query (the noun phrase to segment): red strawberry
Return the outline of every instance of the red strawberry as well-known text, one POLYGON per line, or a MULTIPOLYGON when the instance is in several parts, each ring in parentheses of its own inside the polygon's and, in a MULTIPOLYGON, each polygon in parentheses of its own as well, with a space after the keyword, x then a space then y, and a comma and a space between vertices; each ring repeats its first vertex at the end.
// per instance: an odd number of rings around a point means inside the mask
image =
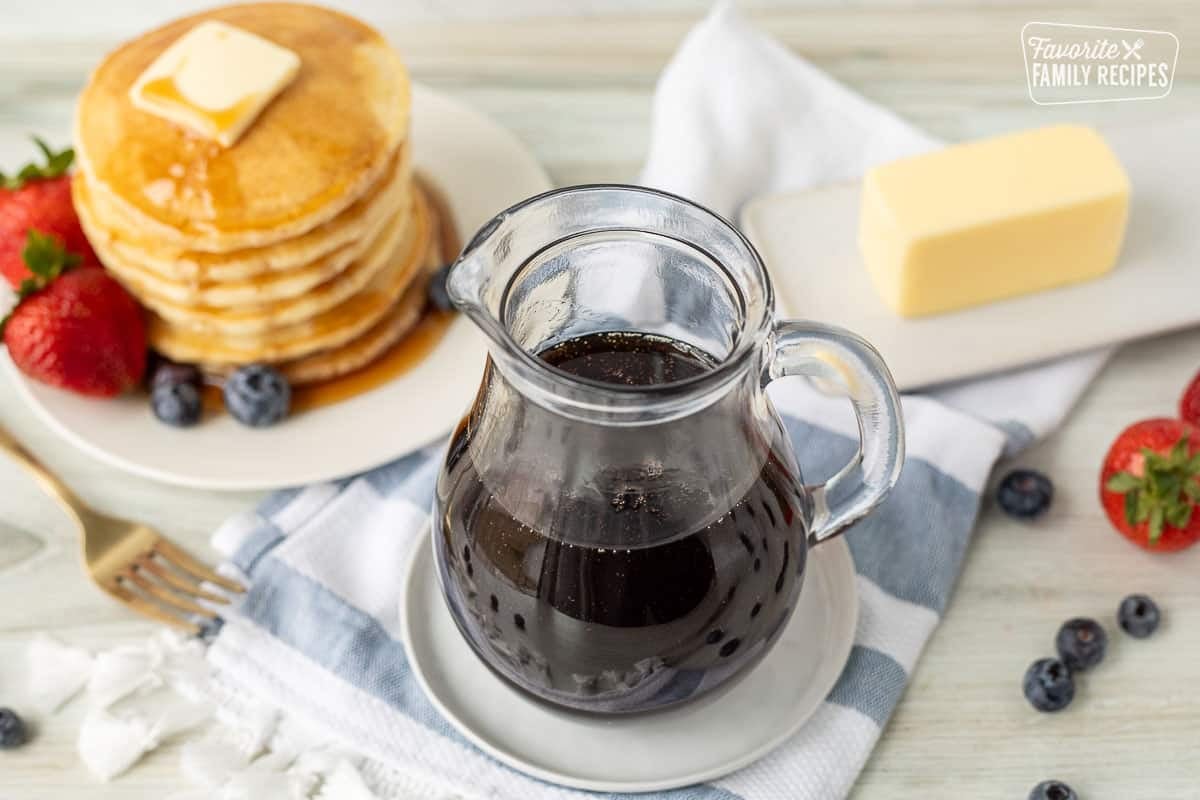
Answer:
POLYGON ((107 272, 99 268, 67 270, 79 260, 77 255, 65 252, 54 239, 31 230, 22 254, 31 277, 22 282, 20 303, 2 325, 3 340, 14 363, 29 376, 46 383, 89 396, 112 397, 137 386, 144 374, 147 346, 144 320, 140 306, 107 272))
POLYGON ((1200 428, 1200 374, 1197 374, 1182 396, 1180 403, 1180 417, 1185 421, 1200 428))
POLYGON ((1200 502, 1200 430, 1185 421, 1160 418, 1135 423, 1120 434, 1106 456, 1100 476, 1101 501, 1111 522, 1121 534, 1143 548, 1158 551, 1173 551, 1185 548, 1200 540, 1200 514, 1195 511, 1200 502))
POLYGON ((30 277, 21 256, 28 232, 35 229, 55 237, 66 250, 80 254, 90 261, 95 259, 77 218, 71 200, 70 179, 66 172, 73 160, 73 151, 68 149, 58 153, 53 152, 40 140, 34 139, 46 160, 45 165, 27 164, 17 175, 9 177, 0 173, 0 273, 13 288, 18 288, 23 280, 30 277))

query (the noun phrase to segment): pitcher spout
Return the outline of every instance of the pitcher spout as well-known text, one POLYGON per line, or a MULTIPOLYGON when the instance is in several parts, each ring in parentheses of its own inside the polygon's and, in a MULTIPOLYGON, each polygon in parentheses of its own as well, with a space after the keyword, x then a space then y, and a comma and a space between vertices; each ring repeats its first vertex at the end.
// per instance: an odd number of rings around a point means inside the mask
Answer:
POLYGON ((504 212, 492 218, 475 233, 449 271, 447 278, 447 293, 453 304, 483 327, 488 327, 481 318, 488 315, 487 306, 487 292, 497 267, 493 238, 509 213, 504 212))
POLYGON ((506 212, 491 219, 475 234, 459 256, 449 268, 446 279, 447 295, 454 306, 473 322, 476 327, 491 340, 489 350, 494 358, 512 347, 500 317, 498 291, 501 295, 508 278, 505 270, 511 267, 505 257, 508 247, 504 246, 504 236, 498 230, 507 216, 506 212))
POLYGON ((448 297, 459 310, 469 313, 483 305, 482 293, 486 279, 486 271, 478 250, 466 251, 451 265, 448 273, 446 285, 448 297))

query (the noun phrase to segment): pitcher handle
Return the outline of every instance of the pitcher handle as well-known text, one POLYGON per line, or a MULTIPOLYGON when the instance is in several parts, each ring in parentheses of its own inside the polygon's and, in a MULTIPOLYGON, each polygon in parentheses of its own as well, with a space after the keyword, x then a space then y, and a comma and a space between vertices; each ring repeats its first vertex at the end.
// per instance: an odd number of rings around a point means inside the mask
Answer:
POLYGON ((899 478, 904 456, 904 437, 898 394, 889 370, 876 350, 862 338, 844 329, 813 322, 784 320, 775 323, 774 350, 768 366, 767 382, 783 377, 801 375, 830 380, 840 385, 852 402, 858 421, 860 444, 852 460, 824 484, 808 487, 815 508, 809 543, 818 544, 835 537, 875 508, 886 496, 899 478))

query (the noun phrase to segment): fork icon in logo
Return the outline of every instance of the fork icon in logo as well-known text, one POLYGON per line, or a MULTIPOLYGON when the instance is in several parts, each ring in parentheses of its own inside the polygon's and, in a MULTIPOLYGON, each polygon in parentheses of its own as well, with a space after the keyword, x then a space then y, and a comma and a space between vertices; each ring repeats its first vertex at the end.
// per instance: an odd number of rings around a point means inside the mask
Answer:
POLYGON ((1132 56, 1141 62, 1142 56, 1138 51, 1142 49, 1145 43, 1142 38, 1139 38, 1131 44, 1125 40, 1121 40, 1125 50, 1124 59, 1127 62, 1132 56))

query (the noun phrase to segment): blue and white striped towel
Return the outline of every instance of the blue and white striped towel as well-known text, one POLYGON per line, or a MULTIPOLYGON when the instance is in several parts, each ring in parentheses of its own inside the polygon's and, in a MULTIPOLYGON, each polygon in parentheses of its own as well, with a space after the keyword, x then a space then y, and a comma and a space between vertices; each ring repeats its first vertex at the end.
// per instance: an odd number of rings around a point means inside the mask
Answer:
MULTIPOLYGON (((364 773, 380 797, 419 800, 562 800, 597 796, 550 786, 499 765, 453 732, 418 689, 399 640, 397 594, 404 556, 426 520, 441 453, 440 444, 353 479, 277 493, 255 511, 229 521, 215 536, 215 545, 252 584, 248 596, 216 637, 209 656, 224 684, 334 733, 344 745, 366 757, 364 773)), ((991 467, 1006 449, 1013 452, 1055 427, 1105 360, 1104 352, 903 399, 909 457, 895 492, 879 510, 847 535, 856 565, 861 608, 855 646, 841 679, 809 724, 793 739, 757 763, 711 784, 649 795, 662 800, 830 800, 847 794, 892 711, 953 590, 991 467)), ((688 36, 658 86, 646 182, 691 196, 729 215, 752 193, 854 178, 873 163, 937 145, 898 119, 845 89, 742 21, 731 6, 721 4, 688 36)), ((820 395, 796 380, 772 386, 772 394, 795 441, 809 481, 828 476, 849 458, 858 432, 843 401, 820 395)))

